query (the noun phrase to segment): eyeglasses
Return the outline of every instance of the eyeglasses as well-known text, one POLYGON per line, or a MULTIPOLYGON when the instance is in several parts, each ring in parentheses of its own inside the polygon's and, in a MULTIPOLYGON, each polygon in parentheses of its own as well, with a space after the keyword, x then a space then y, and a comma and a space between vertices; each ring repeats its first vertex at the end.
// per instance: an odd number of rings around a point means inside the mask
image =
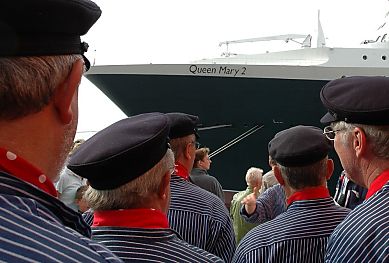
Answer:
POLYGON ((323 129, 323 133, 327 138, 328 139, 332 141, 335 139, 335 133, 340 131, 344 129, 340 129, 334 130, 331 126, 327 126, 323 129))
POLYGON ((195 149, 199 149, 200 147, 200 143, 196 141, 192 141, 191 144, 193 144, 195 147, 195 149))

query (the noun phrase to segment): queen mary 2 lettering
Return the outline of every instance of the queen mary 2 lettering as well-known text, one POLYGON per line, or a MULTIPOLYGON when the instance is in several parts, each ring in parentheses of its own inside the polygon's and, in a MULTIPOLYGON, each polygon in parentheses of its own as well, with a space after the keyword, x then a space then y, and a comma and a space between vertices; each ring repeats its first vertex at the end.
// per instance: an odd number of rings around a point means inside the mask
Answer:
POLYGON ((245 76, 246 74, 247 67, 243 66, 241 66, 235 67, 222 65, 218 66, 207 66, 193 64, 189 66, 189 72, 193 74, 194 75, 213 75, 232 76, 234 77, 239 76, 245 76))

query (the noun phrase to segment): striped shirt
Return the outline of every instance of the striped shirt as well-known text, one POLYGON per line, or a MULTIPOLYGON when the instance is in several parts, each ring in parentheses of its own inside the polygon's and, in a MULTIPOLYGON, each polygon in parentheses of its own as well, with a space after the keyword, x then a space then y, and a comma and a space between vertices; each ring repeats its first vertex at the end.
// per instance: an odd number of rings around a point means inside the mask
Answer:
POLYGON ((34 186, 4 172, 0 172, 0 260, 7 262, 122 262, 116 257, 110 251, 101 245, 89 239, 90 233, 90 229, 83 220, 80 214, 69 208, 57 199, 34 186))
POLYGON ((193 246, 178 238, 175 232, 169 229, 155 229, 135 228, 113 227, 92 227, 92 232, 93 240, 97 241, 103 244, 124 261, 127 262, 223 262, 221 259, 203 250, 193 246))
POLYGON ((344 174, 342 174, 339 178, 335 189, 336 189, 334 196, 334 200, 341 206, 353 209, 358 205, 362 203, 365 199, 367 191, 367 189, 363 187, 358 185, 352 181, 344 174))
POLYGON ((354 209, 344 221, 336 228, 331 236, 329 241, 325 258, 325 262, 389 262, 389 182, 387 182, 382 189, 381 189, 368 199, 354 209))
POLYGON ((249 232, 242 240, 237 249, 233 262, 297 262, 302 263, 323 262, 325 250, 328 238, 334 229, 346 216, 350 210, 343 207, 336 206, 331 196, 326 198, 296 201, 291 204, 286 211, 274 219, 258 226, 249 232))
POLYGON ((92 226, 94 218, 94 213, 92 209, 89 209, 83 213, 82 216, 85 222, 90 226, 92 226))
POLYGON ((218 256, 227 262, 231 261, 236 246, 232 223, 227 209, 222 201, 214 195, 183 179, 176 175, 172 175, 171 180, 171 202, 168 214, 168 218, 171 228, 178 232, 181 237, 190 244, 203 249, 218 256))
POLYGON ((254 224, 261 224, 265 222, 273 219, 282 213, 286 211, 286 198, 284 188, 279 184, 276 185, 269 188, 262 194, 257 198, 256 204, 256 208, 253 214, 249 216, 246 211, 243 204, 240 211, 241 216, 246 222, 254 224))

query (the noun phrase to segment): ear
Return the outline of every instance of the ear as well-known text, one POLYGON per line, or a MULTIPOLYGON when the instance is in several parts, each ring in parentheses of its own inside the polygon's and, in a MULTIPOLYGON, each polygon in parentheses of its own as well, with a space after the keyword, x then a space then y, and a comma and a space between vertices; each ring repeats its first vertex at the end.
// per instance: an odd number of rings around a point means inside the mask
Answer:
POLYGON ((273 166, 273 171, 275 176, 277 180, 281 185, 285 185, 285 182, 281 174, 281 172, 278 166, 276 165, 273 166))
POLYGON ((331 177, 333 173, 334 169, 334 163, 332 159, 328 159, 327 162, 327 171, 326 180, 328 181, 331 177))
POLYGON ((192 158, 191 151, 191 145, 192 144, 188 143, 187 142, 185 150, 185 154, 184 154, 187 159, 190 160, 192 158))
POLYGON ((160 198, 165 200, 165 199, 169 198, 170 186, 170 180, 171 176, 170 171, 167 171, 163 177, 161 181, 161 183, 159 189, 159 193, 160 198))
POLYGON ((83 72, 83 63, 81 59, 74 62, 71 70, 69 74, 65 80, 56 88, 54 95, 54 105, 58 113, 60 119, 62 123, 67 124, 71 122, 74 117, 74 114, 72 106, 73 100, 78 94, 78 87, 80 83, 83 72))
POLYGON ((358 127, 357 127, 353 130, 352 134, 353 138, 353 146, 357 157, 361 157, 366 151, 367 149, 366 140, 366 136, 363 130, 358 127))

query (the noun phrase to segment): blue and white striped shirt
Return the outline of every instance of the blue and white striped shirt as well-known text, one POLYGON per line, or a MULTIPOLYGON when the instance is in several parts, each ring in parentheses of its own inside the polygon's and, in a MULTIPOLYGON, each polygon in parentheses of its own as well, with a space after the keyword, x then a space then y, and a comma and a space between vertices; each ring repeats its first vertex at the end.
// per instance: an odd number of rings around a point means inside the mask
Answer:
POLYGON ((171 201, 168 213, 168 218, 171 228, 179 233, 182 238, 190 244, 203 249, 218 256, 227 262, 231 261, 236 246, 232 223, 229 213, 223 202, 216 196, 176 175, 172 175, 171 180, 171 201))
POLYGON ((256 208, 253 214, 249 216, 246 211, 243 204, 240 211, 241 216, 246 222, 256 224, 261 224, 265 222, 273 219, 282 213, 286 211, 287 206, 286 205, 286 199, 285 192, 283 188, 279 183, 267 189, 263 194, 261 194, 257 199, 256 204, 256 208))
POLYGON ((203 250, 193 246, 182 240, 177 237, 176 233, 169 229, 154 229, 134 228, 112 227, 92 227, 92 239, 103 244, 123 260, 127 262, 223 262, 221 259, 203 250))
POLYGON ((337 225, 346 217, 350 210, 342 207, 336 206, 332 198, 327 198, 297 201, 291 204, 286 211, 274 219, 258 226, 253 229, 243 238, 238 247, 232 262, 297 262, 302 263, 323 262, 325 250, 328 238, 337 225))
POLYGON ((85 222, 86 223, 90 226, 92 226, 94 218, 94 213, 92 209, 89 209, 83 213, 82 216, 85 222))
POLYGON ((349 215, 334 231, 329 240, 327 250, 325 257, 325 262, 384 262, 389 262, 389 183, 386 183, 382 189, 377 192, 372 196, 354 209, 349 215))
POLYGON ((122 262, 107 249, 107 248, 89 239, 90 235, 90 228, 83 220, 80 214, 71 209, 54 197, 42 191, 36 187, 4 172, 0 172, 0 260, 7 262, 122 262))

